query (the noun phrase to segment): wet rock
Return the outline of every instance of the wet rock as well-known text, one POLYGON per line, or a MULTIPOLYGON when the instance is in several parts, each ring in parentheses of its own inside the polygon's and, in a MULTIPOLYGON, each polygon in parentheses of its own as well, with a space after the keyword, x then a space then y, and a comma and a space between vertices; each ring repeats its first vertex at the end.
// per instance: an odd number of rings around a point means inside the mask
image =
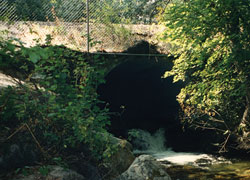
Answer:
POLYGON ((250 180, 250 169, 246 170, 242 173, 238 175, 247 179, 249 178, 250 180))
POLYGON ((128 170, 121 174, 119 177, 115 178, 115 180, 171 180, 170 176, 169 176, 165 170, 163 165, 151 156, 149 155, 142 155, 138 157, 137 157, 128 170))

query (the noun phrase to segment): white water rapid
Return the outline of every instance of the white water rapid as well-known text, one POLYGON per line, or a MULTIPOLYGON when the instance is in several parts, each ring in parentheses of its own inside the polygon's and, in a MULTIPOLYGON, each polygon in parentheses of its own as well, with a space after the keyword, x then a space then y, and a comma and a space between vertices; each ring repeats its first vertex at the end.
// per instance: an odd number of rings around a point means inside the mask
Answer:
POLYGON ((132 143, 133 143, 135 149, 134 153, 137 154, 149 154, 153 156, 159 161, 172 164, 179 165, 192 165, 196 166, 203 167, 213 164, 220 163, 231 163, 229 162, 225 162, 228 161, 223 158, 219 158, 211 155, 199 153, 179 152, 175 152, 170 149, 172 148, 169 148, 165 147, 165 143, 164 130, 160 129, 153 134, 151 134, 148 132, 143 130, 137 129, 133 129, 129 131, 130 138, 132 143))

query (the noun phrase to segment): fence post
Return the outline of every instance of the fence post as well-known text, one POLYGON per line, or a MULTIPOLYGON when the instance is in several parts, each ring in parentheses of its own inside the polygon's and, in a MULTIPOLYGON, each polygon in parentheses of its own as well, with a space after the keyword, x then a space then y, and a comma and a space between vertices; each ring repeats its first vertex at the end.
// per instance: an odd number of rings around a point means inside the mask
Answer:
POLYGON ((89 43, 90 39, 89 24, 89 0, 86 0, 86 17, 87 15, 86 19, 87 17, 87 22, 86 26, 87 30, 86 28, 87 32, 87 53, 89 53, 89 45, 90 41, 89 43))

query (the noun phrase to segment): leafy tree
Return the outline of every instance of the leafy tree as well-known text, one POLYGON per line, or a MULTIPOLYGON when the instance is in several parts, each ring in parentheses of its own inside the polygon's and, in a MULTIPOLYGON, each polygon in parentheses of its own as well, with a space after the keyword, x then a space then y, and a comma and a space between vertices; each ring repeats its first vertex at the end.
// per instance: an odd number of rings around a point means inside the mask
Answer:
POLYGON ((99 1, 93 1, 93 3, 90 3, 90 15, 91 17, 99 22, 104 23, 121 23, 122 21, 122 16, 124 11, 119 0, 101 0, 99 1))
POLYGON ((8 21, 10 16, 11 16, 11 15, 10 11, 11 12, 13 8, 12 6, 9 6, 8 2, 4 1, 5 0, 0 0, 0 13, 1 11, 0 16, 0 20, 3 21, 8 21))
MULTIPOLYGON (((8 4, 15 7, 15 14, 18 18, 22 20, 33 21, 42 21, 53 20, 55 16, 65 21, 83 21, 86 15, 86 13, 85 0, 31 0, 7 0, 8 4)), ((5 4, 0 2, 0 3, 4 5, 5 4)))
POLYGON ((166 27, 163 39, 172 43, 171 53, 177 57, 174 63, 173 69, 164 75, 169 76, 174 75, 174 82, 181 80, 186 81, 186 87, 182 89, 178 96, 178 100, 183 107, 185 114, 190 118, 186 121, 197 127, 213 129, 228 135, 235 134, 240 135, 239 139, 243 142, 244 140, 249 138, 248 128, 250 127, 249 109, 250 91, 250 27, 250 0, 192 0, 188 1, 173 1, 167 8, 162 19, 166 27))
POLYGON ((140 21, 147 24, 152 24, 150 23, 156 22, 156 20, 155 16, 159 13, 160 13, 161 9, 165 9, 168 4, 169 4, 170 0, 154 0, 156 1, 149 0, 146 0, 142 1, 138 1, 140 2, 136 7, 134 11, 134 14, 138 15, 135 18, 133 14, 132 17, 134 17, 134 21, 135 20, 139 18, 140 21))
POLYGON ((15 6, 16 12, 15 12, 18 18, 22 20, 33 21, 46 21, 46 16, 48 9, 51 9, 48 6, 50 2, 50 0, 7 0, 8 3, 15 6))
POLYGON ((158 7, 164 7, 167 3, 168 5, 169 0, 154 0, 156 1, 148 0, 101 0, 99 1, 95 1, 91 3, 92 7, 91 9, 97 11, 92 11, 93 17, 94 17, 102 22, 109 20, 109 22, 114 23, 134 23, 132 24, 141 23, 152 23, 156 14, 158 14, 158 7))
POLYGON ((85 3, 86 5, 86 0, 55 0, 51 2, 53 3, 52 4, 55 8, 56 15, 57 17, 69 22, 76 21, 81 21, 85 20, 86 14, 86 10, 85 3))

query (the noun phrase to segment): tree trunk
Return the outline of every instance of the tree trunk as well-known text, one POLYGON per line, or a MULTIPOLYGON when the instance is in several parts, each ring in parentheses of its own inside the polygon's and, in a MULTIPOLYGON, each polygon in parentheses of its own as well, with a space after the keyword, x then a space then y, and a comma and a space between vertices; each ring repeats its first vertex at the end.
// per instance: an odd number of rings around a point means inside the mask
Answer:
POLYGON ((250 96, 250 92, 248 91, 247 90, 246 101, 246 107, 242 118, 242 122, 240 122, 246 125, 248 121, 249 123, 249 117, 250 119, 249 114, 250 109, 249 111, 250 106, 249 108, 250 104, 249 106, 250 96))
POLYGON ((242 132, 242 135, 238 138, 239 144, 238 148, 248 150, 250 150, 250 133, 247 127, 247 124, 250 124, 250 92, 248 88, 247 87, 246 98, 246 106, 245 110, 243 114, 242 120, 239 126, 242 132))

